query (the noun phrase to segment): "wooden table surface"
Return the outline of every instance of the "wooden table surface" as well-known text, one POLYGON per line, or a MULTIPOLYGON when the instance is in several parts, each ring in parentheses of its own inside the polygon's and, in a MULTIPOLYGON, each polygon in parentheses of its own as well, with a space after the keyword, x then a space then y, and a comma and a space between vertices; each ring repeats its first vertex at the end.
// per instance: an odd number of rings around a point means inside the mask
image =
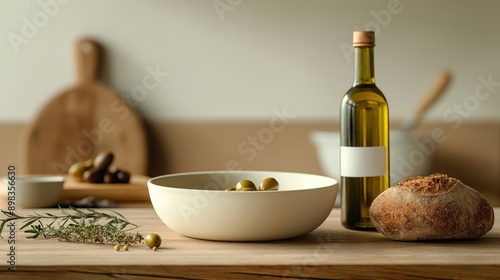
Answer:
MULTIPOLYGON (((61 242, 54 239, 26 239, 23 232, 18 231, 16 237, 16 272, 9 272, 7 239, 0 240, 0 279, 46 278, 79 279, 149 279, 164 277, 171 279, 257 279, 307 279, 328 279, 351 278, 378 279, 420 279, 424 278, 459 279, 497 279, 500 275, 500 208, 495 208, 496 220, 494 228, 480 239, 464 241, 410 242, 392 241, 375 232, 363 232, 346 230, 340 224, 339 209, 335 208, 324 224, 310 234, 294 239, 269 242, 218 242, 192 239, 173 232, 161 222, 152 208, 133 209, 120 207, 119 212, 126 216, 129 221, 142 225, 138 230, 145 235, 150 232, 157 232, 164 239, 161 247, 156 253, 142 244, 132 246, 129 251, 114 251, 111 245, 80 244, 61 242)), ((38 212, 51 211, 57 213, 57 209, 42 210, 38 212)), ((27 214, 29 209, 17 212, 27 214)))

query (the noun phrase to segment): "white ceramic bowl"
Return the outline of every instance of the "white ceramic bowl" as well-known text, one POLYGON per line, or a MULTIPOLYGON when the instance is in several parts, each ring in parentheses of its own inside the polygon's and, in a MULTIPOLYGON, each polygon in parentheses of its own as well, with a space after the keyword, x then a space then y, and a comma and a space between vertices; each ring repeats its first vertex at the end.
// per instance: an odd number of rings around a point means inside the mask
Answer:
POLYGON ((3 179, 3 188, 2 192, 7 196, 7 199, 12 198, 14 199, 16 207, 27 208, 38 208, 51 207, 57 205, 61 197, 65 177, 61 176, 53 176, 38 175, 34 176, 29 176, 17 177, 15 181, 15 188, 9 185, 9 180, 6 178, 3 179))
POLYGON ((324 176, 298 173, 266 171, 209 171, 167 175, 153 178, 148 181, 148 188, 152 204, 157 214, 168 227, 180 234, 194 238, 223 241, 261 241, 285 239, 300 236, 311 232, 323 223, 333 208, 338 187, 337 180, 324 176), (228 187, 234 187, 240 180, 245 179, 251 180, 257 187, 266 177, 273 177, 278 181, 280 186, 278 191, 261 191, 247 192, 223 191, 228 187))
MULTIPOLYGON (((408 177, 428 175, 432 166, 434 149, 436 144, 429 136, 424 135, 412 136, 411 134, 398 131, 390 131, 390 181, 392 185, 408 177)), ((340 179, 340 136, 338 132, 320 131, 315 131, 311 133, 310 138, 316 149, 318 159, 323 173, 338 180, 340 179)))

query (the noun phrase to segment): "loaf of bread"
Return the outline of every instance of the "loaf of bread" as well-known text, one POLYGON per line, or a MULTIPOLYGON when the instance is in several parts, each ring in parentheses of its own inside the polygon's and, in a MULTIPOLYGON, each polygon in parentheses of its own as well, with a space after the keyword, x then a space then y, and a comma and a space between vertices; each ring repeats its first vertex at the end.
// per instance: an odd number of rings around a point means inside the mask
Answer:
POLYGON ((479 238, 491 230, 494 222, 494 214, 493 209, 485 197, 475 190, 467 186, 458 180, 443 174, 435 174, 428 176, 414 177, 403 180, 377 196, 370 208, 370 217, 377 230, 387 237, 395 240, 406 241, 452 239, 466 239, 479 238))

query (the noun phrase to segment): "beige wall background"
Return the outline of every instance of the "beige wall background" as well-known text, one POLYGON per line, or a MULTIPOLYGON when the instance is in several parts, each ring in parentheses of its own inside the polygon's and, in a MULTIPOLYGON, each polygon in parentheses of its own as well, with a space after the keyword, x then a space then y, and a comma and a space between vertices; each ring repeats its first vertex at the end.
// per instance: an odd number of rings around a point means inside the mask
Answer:
POLYGON ((134 104, 147 123, 150 148, 150 176, 164 173, 227 168, 228 161, 235 160, 245 169, 267 169, 322 173, 308 137, 312 130, 336 129, 340 99, 352 83, 353 64, 350 43, 353 29, 368 29, 376 32, 376 81, 389 100, 392 124, 404 119, 429 88, 436 73, 444 69, 452 71, 453 81, 445 96, 430 110, 421 129, 446 128, 450 140, 437 147, 434 170, 455 176, 486 194, 496 205, 500 205, 500 112, 500 70, 499 1, 431 0, 184 0, 0 0, 0 112, 0 165, 18 162, 19 140, 22 130, 49 99, 75 82, 72 55, 73 43, 82 36, 94 37, 106 50, 101 80, 121 93, 123 98, 134 104), (237 149, 238 145, 268 125, 277 110, 293 114, 293 121, 249 163, 237 149), (157 83, 142 94, 138 91, 147 75, 153 75, 157 83))
POLYGON ((0 121, 29 121, 46 100, 75 82, 71 49, 76 39, 82 36, 93 36, 107 48, 103 76, 104 81, 122 93, 124 97, 137 104, 137 109, 148 119, 176 121, 219 120, 268 121, 274 109, 285 107, 301 121, 337 119, 340 99, 352 83, 353 64, 350 44, 353 29, 369 29, 377 32, 376 69, 377 82, 390 102, 392 120, 402 119, 429 88, 434 75, 442 69, 450 69, 454 75, 454 81, 448 93, 430 113, 429 119, 453 124, 459 118, 469 120, 499 120, 500 86, 500 39, 498 35, 500 2, 493 0, 468 1, 464 0, 420 1, 402 0, 142 0, 1 0, 0 5, 0 78, 0 121), (152 69, 159 73, 157 86, 140 95, 137 89, 152 69), (480 92, 486 96, 480 100, 474 97, 476 88, 484 83, 489 80, 489 88, 483 87, 480 92))

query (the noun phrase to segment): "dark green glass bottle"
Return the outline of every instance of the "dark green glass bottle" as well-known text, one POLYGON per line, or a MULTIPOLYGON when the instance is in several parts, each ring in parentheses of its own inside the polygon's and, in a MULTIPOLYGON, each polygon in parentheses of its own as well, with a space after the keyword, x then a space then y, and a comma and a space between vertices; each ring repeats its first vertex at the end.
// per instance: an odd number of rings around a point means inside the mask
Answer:
POLYGON ((374 70, 374 49, 375 43, 374 32, 368 31, 355 31, 353 35, 353 43, 355 54, 355 74, 353 87, 345 94, 342 100, 340 113, 341 175, 340 185, 341 189, 341 217, 342 225, 348 229, 365 230, 374 229, 369 216, 369 208, 375 197, 388 188, 390 183, 389 176, 389 111, 386 99, 375 83, 374 70))

